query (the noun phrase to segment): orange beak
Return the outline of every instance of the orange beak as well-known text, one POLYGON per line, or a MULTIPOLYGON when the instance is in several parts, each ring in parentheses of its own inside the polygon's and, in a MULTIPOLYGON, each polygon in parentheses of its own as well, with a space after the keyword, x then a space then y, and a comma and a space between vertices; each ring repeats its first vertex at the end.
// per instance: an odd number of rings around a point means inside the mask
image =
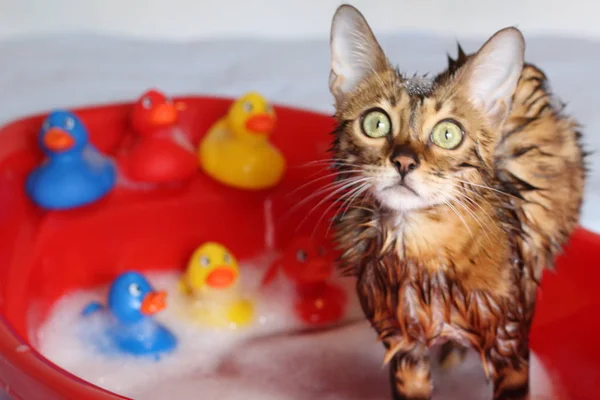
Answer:
POLYGON ((275 127, 275 119, 272 115, 266 114, 259 114, 252 117, 247 120, 245 125, 247 129, 253 133, 260 134, 269 134, 275 127))
POLYGON ((71 135, 63 129, 57 128, 52 128, 47 131, 43 138, 43 142, 47 148, 53 151, 65 151, 73 147, 75 143, 75 141, 71 135))
POLYGON ((207 284, 211 287, 217 289, 225 289, 233 284, 237 276, 236 272, 230 267, 222 266, 217 268, 210 272, 206 279, 207 284))
POLYGON ((173 124, 177 122, 178 116, 178 109, 176 105, 170 104, 160 104, 151 110, 150 120, 153 124, 158 125, 168 125, 173 124))
POLYGON ((142 302, 141 309, 142 314, 147 315, 152 315, 162 310, 166 307, 166 297, 167 293, 164 291, 157 292, 151 292, 147 294, 144 298, 142 302))

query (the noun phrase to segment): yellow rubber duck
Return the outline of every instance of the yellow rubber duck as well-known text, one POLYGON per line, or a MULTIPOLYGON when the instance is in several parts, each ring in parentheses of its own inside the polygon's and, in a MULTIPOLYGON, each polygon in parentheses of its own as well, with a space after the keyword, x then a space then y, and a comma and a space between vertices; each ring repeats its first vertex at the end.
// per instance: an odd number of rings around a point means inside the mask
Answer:
POLYGON ((267 140, 275 128, 276 116, 272 106, 259 94, 251 91, 232 103, 227 115, 216 122, 208 131, 199 146, 199 159, 200 165, 204 172, 221 183, 242 189, 257 190, 273 187, 281 181, 286 168, 286 161, 280 151, 267 140))
POLYGON ((191 310, 194 318, 205 324, 217 327, 229 327, 236 328, 250 323, 254 316, 254 308, 251 302, 241 297, 238 286, 239 270, 237 260, 223 245, 212 242, 207 242, 195 250, 189 261, 186 271, 180 281, 180 290, 194 300, 191 310))

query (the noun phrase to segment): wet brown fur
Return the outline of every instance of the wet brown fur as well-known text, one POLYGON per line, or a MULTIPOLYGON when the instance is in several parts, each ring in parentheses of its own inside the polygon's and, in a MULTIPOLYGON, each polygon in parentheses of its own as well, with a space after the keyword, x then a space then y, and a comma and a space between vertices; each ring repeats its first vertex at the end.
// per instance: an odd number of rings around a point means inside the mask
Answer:
POLYGON ((388 351, 385 361, 390 363, 392 390, 396 399, 429 399, 432 394, 428 355, 429 346, 450 341, 476 349, 480 353, 485 372, 494 383, 494 400, 528 399, 529 332, 535 306, 535 296, 543 268, 550 267, 578 222, 585 178, 584 157, 577 123, 563 112, 563 106, 555 101, 543 72, 529 63, 524 66, 506 123, 501 127, 489 126, 463 95, 460 78, 462 68, 469 58, 460 50, 457 60, 449 58, 449 68, 435 78, 433 86, 427 93, 410 91, 410 82, 381 57, 373 68, 375 72, 337 105, 336 117, 339 122, 333 146, 334 163, 343 182, 353 176, 350 166, 385 165, 396 145, 409 145, 420 157, 422 170, 433 180, 457 174, 469 184, 460 184, 459 190, 471 200, 449 206, 441 205, 406 213, 401 219, 383 206, 368 192, 343 205, 336 221, 337 241, 342 251, 341 268, 347 274, 357 276, 357 291, 364 311, 388 351), (359 121, 364 112, 382 103, 398 129, 388 141, 368 142, 361 135, 359 121), (450 117, 461 123, 468 139, 455 151, 443 151, 429 144, 428 135, 435 123, 450 117))

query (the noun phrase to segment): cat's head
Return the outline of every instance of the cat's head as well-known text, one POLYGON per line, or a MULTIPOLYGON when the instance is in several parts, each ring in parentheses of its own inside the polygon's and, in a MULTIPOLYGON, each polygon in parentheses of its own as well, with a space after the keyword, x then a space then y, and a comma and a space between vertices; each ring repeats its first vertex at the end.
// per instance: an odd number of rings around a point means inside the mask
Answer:
POLYGON ((348 185, 355 193, 363 192, 373 196, 385 207, 401 212, 426 208, 450 202, 462 193, 464 180, 475 185, 486 183, 484 176, 493 168, 493 154, 511 106, 511 99, 522 71, 525 45, 522 34, 515 28, 503 29, 491 37, 477 53, 463 59, 461 65, 431 79, 424 77, 405 77, 391 66, 363 16, 353 6, 343 5, 337 11, 333 19, 331 33, 331 58, 330 89, 335 98, 337 119, 340 123, 334 146, 334 161, 348 185))

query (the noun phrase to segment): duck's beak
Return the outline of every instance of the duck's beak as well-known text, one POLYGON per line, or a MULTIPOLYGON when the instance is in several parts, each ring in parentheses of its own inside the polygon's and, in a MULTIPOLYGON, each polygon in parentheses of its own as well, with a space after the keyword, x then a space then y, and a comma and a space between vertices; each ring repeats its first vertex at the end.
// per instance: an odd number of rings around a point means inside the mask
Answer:
POLYGON ((162 310, 166 307, 166 299, 167 293, 164 291, 160 291, 156 292, 151 292, 147 294, 144 298, 142 302, 141 309, 142 314, 147 315, 152 315, 162 310))
POLYGON ((216 289, 224 289, 230 287, 235 281, 237 277, 237 272, 232 268, 228 266, 221 266, 212 270, 208 275, 206 279, 206 282, 209 287, 216 289))
POLYGON ((75 141, 71 135, 66 131, 62 129, 58 128, 50 128, 45 134, 43 138, 44 145, 49 149, 56 152, 69 150, 71 148, 75 145, 75 141))
POLYGON ((176 123, 178 118, 178 110, 177 105, 164 103, 156 106, 151 112, 150 119, 153 124, 162 126, 166 125, 170 125, 176 123))
POLYGON ((275 118, 267 113, 264 113, 253 116, 247 120, 245 124, 246 128, 252 133, 257 134, 269 134, 275 127, 275 118))

